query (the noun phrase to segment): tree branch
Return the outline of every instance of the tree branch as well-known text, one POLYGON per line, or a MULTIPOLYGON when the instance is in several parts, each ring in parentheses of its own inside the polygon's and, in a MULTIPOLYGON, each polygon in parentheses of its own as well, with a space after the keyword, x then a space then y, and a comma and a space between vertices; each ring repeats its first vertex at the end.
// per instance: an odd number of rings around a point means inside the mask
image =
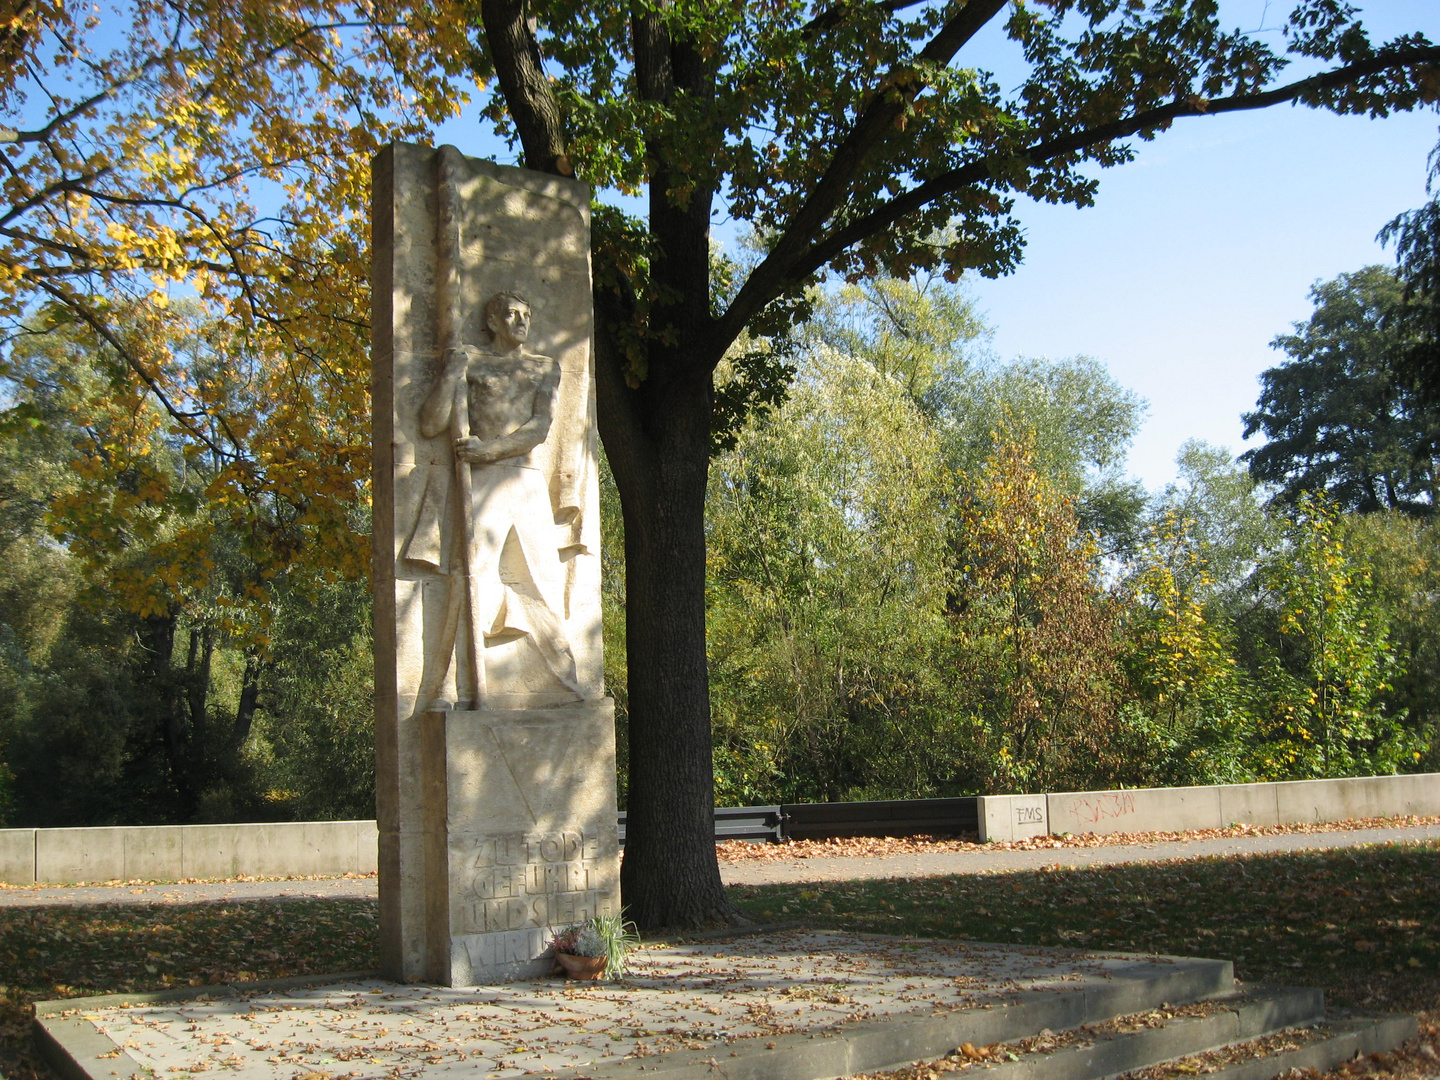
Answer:
MULTIPOLYGON (((792 269, 812 246, 810 238, 818 235, 846 197, 870 152, 894 129, 894 122, 924 87, 918 80, 901 81, 892 72, 857 118, 848 135, 837 145, 829 166, 765 260, 755 268, 717 326, 714 338, 717 346, 705 360, 717 364, 728 344, 735 339, 751 318, 773 299, 793 275, 792 269)), ((943 66, 1006 5, 1007 0, 969 0, 918 54, 917 61, 943 66)))
MULTIPOLYGON (((1387 53, 1264 92, 1210 100, 1190 97, 1103 125, 1036 143, 1020 155, 1031 165, 1144 131, 1163 127, 1180 118, 1259 109, 1300 98, 1309 93, 1337 89, 1367 76, 1400 67, 1440 63, 1440 45, 1387 53)), ((941 197, 986 180, 1001 157, 989 155, 928 180, 820 240, 795 261, 784 277, 791 281, 804 280, 850 247, 885 229, 941 197)))
POLYGON ((148 372, 142 364, 111 329, 109 323, 74 293, 54 283, 39 281, 38 286, 74 313, 111 347, 127 366, 147 387, 173 421, 213 454, 217 460, 236 462, 248 460, 240 449, 241 445, 222 417, 215 416, 203 411, 184 410, 174 403, 155 377, 148 372), (235 450, 227 450, 205 433, 194 421, 198 417, 218 420, 235 450))
POLYGON ((526 168, 567 177, 575 173, 566 151, 560 110, 544 71, 537 41, 525 15, 523 0, 481 0, 481 18, 487 43, 509 113, 521 138, 526 168))

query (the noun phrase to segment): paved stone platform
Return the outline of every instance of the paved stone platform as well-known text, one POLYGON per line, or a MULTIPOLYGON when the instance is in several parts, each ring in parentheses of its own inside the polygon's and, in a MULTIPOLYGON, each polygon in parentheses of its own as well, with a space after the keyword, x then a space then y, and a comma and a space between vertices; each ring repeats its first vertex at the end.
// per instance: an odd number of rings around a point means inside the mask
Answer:
POLYGON ((1229 964, 1223 962, 791 930, 642 949, 622 982, 578 983, 554 979, 466 989, 394 984, 373 977, 312 986, 221 988, 199 999, 167 994, 57 1001, 37 1007, 38 1023, 76 1065, 70 1075, 128 1080, 137 1072, 174 1080, 209 1072, 251 1080, 294 1077, 321 1080, 500 1078, 536 1072, 621 1076, 651 1070, 676 1076, 725 1064, 727 1075, 843 1075, 833 1061, 797 1066, 815 1041, 871 1040, 859 1058, 848 1045, 842 1059, 907 1061, 957 1045, 964 1031, 990 1043, 1010 1028, 1031 1030, 1226 991, 1234 984, 1229 964), (764 1064, 783 1053, 787 1068, 764 1064))

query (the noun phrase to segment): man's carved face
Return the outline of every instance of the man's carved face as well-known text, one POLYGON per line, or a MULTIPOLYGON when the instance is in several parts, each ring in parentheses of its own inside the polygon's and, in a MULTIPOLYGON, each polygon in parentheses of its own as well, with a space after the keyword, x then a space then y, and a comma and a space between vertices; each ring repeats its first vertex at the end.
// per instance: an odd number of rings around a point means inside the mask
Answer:
POLYGON ((496 343, 513 348, 525 342, 528 337, 531 315, 529 306, 518 300, 507 298, 503 303, 491 311, 487 319, 487 326, 495 338, 496 343))

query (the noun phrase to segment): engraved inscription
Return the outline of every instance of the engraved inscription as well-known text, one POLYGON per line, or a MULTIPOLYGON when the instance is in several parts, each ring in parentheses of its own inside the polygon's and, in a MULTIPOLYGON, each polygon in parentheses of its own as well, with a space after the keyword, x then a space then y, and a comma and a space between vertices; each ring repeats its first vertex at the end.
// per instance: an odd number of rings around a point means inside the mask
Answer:
POLYGON ((475 837, 469 857, 469 889, 458 905, 462 933, 498 933, 583 922, 599 914, 611 893, 602 879, 599 835, 578 830, 556 832, 475 837))
POLYGON ((546 947, 546 932, 532 929, 514 933, 478 935, 474 934, 452 937, 452 949, 458 947, 465 955, 466 965, 475 972, 498 966, 525 962, 541 955, 546 947))
POLYGON ((554 927, 587 921, 598 914, 600 905, 609 895, 608 891, 592 890, 585 892, 570 892, 502 900, 467 903, 461 906, 463 930, 474 933, 493 933, 539 927, 554 927))

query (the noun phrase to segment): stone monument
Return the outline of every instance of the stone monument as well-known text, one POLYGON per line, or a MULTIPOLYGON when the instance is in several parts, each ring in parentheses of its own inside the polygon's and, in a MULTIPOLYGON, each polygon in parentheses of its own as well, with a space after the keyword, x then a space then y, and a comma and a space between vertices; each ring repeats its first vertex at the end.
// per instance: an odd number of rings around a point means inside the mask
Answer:
POLYGON ((460 986, 545 974, 550 930, 619 909, 613 706, 603 687, 588 189, 583 183, 463 157, 456 149, 393 144, 373 161, 373 469, 377 783, 382 968, 392 979, 460 986))

